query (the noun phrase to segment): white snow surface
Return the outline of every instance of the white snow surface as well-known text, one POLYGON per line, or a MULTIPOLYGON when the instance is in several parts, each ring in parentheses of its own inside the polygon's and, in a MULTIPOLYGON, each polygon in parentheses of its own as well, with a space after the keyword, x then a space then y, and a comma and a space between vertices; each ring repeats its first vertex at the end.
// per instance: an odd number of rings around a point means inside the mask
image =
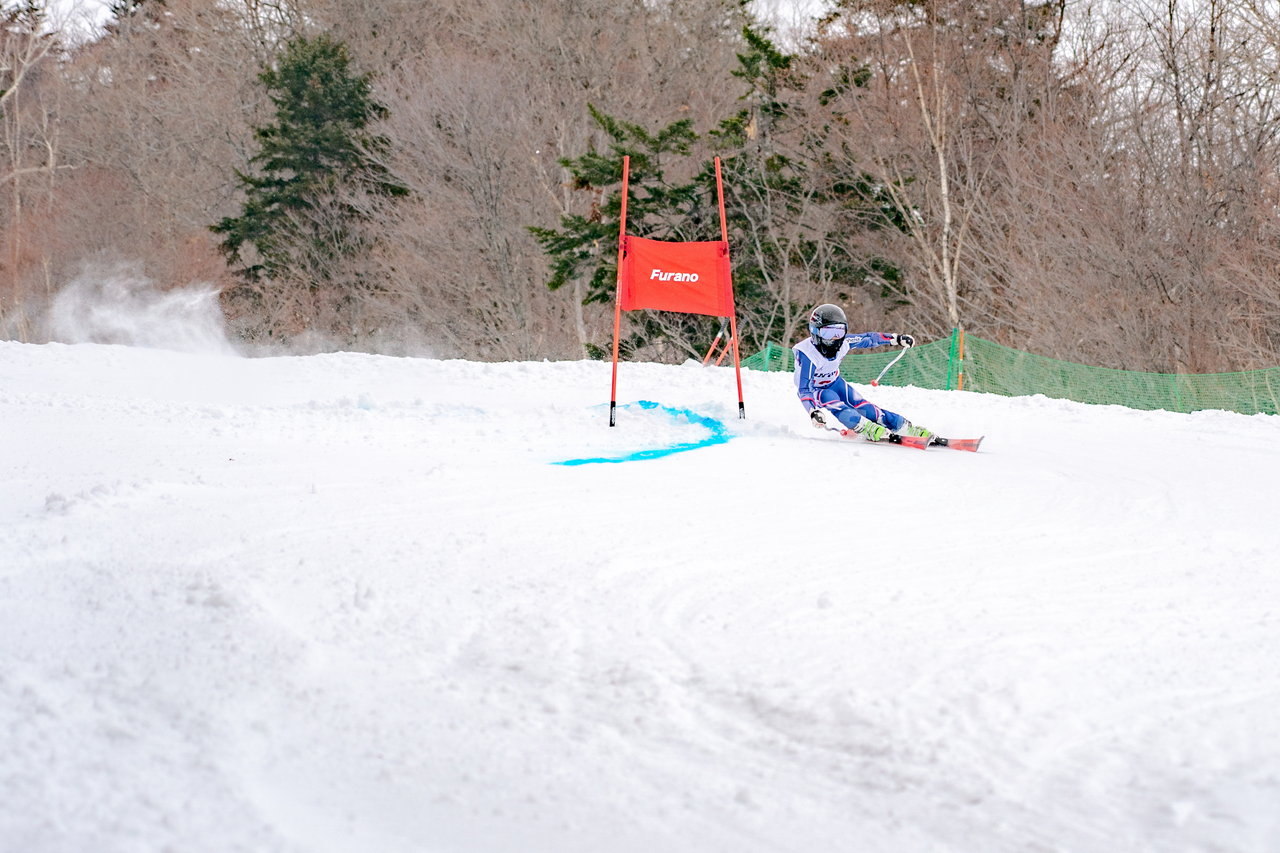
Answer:
POLYGON ((1220 412, 1181 414, 898 387, 863 389, 874 400, 944 434, 988 436, 980 454, 851 443, 810 429, 787 375, 744 371, 747 420, 738 420, 732 369, 622 364, 619 403, 648 400, 723 420, 730 442, 651 460, 572 466, 551 464, 699 440, 708 430, 662 410, 624 405, 608 429, 609 363, 482 363, 344 354, 256 359, 106 345, 0 343, 0 850, 7 851, 965 851, 1280 851, 1280 420, 1220 412))

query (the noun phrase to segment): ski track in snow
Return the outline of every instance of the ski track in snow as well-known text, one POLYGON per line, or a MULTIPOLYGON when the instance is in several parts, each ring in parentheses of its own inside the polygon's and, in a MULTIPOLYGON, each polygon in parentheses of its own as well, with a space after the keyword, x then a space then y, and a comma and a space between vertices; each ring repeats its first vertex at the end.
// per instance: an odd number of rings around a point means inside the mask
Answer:
POLYGON ((355 355, 246 359, 105 346, 0 344, 0 777, 0 850, 561 851, 1280 851, 1280 575, 1274 507, 1280 468, 1276 417, 1207 412, 1190 415, 884 386, 869 397, 947 435, 988 435, 979 455, 838 442, 807 427, 788 375, 744 372, 747 420, 738 420, 732 369, 622 364, 619 403, 647 400, 722 420, 733 439, 704 449, 625 464, 556 466, 565 459, 619 456, 705 438, 707 428, 658 410, 620 407, 616 429, 607 428, 608 363, 485 364, 355 355))

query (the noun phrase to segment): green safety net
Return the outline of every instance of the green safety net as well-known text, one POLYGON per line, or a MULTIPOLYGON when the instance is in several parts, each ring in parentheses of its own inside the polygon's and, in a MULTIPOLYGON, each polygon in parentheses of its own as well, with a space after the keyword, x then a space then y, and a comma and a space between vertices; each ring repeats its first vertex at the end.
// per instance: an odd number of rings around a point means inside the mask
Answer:
MULTIPOLYGON (((1103 368, 1062 361, 1010 348, 956 330, 949 339, 921 344, 910 349, 887 373, 880 384, 941 390, 958 389, 1012 396, 1043 394, 1048 397, 1097 404, 1114 404, 1140 409, 1186 412, 1210 409, 1233 411, 1248 414, 1280 412, 1280 367, 1241 372, 1212 374, 1163 374, 1103 368)), ((849 354, 840 368, 845 379, 862 385, 871 382, 900 351, 892 350, 849 354)), ((790 347, 771 342, 761 352, 742 360, 742 368, 770 371, 792 371, 795 358, 790 347)))

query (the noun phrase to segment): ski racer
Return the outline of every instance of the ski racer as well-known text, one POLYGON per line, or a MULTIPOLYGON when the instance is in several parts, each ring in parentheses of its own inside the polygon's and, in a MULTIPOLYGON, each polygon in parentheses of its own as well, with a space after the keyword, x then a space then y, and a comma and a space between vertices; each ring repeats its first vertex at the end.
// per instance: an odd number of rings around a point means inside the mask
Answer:
POLYGON ((799 398, 814 426, 820 429, 840 429, 837 423, 871 441, 879 441, 895 434, 932 438, 932 432, 924 427, 914 425, 901 415, 881 408, 863 398, 839 373, 840 363, 850 350, 890 345, 909 347, 915 343, 910 334, 867 332, 849 334, 846 316, 841 308, 832 304, 817 305, 810 315, 808 325, 810 335, 793 346, 795 361, 794 378, 799 398))

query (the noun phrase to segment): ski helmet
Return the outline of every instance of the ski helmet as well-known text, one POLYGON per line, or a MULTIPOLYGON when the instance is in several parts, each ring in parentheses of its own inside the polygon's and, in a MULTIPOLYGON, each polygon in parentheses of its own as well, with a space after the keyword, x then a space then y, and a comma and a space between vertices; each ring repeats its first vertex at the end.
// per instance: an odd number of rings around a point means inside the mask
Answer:
POLYGON ((846 315, 840 307, 832 304, 820 304, 812 311, 809 317, 808 327, 812 341, 824 355, 831 355, 842 344, 848 329, 846 315))

